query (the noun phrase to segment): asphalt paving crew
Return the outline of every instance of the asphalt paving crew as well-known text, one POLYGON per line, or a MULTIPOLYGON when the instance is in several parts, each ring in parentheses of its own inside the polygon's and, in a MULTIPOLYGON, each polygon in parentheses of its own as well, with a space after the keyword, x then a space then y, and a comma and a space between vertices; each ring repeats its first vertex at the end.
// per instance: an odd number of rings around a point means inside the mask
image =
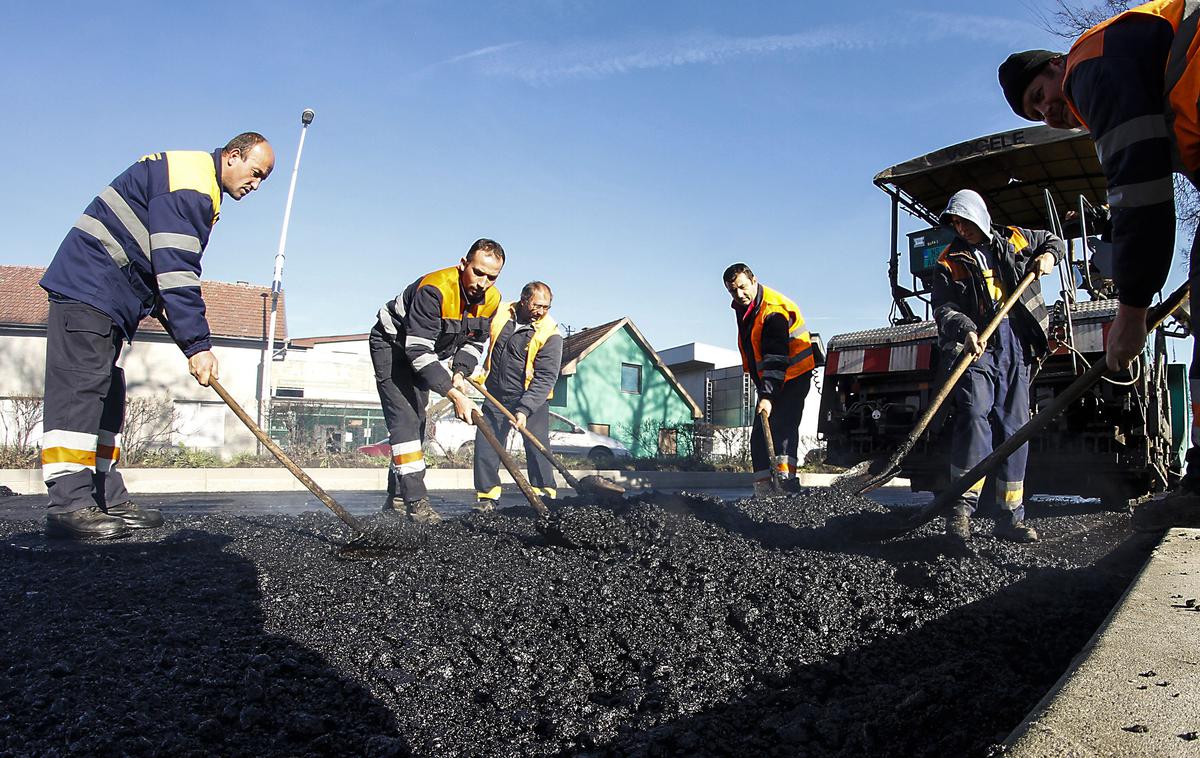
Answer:
POLYGON ((40 282, 49 297, 41 463, 49 497, 46 532, 50 536, 78 539, 109 539, 128 535, 131 529, 159 527, 164 523, 160 512, 133 504, 118 469, 125 408, 125 378, 119 360, 124 342, 131 342, 142 319, 152 314, 165 316, 171 324, 171 335, 188 360, 189 371, 202 386, 219 376, 200 286, 201 256, 220 213, 223 194, 239 200, 258 188, 274 168, 274 152, 262 135, 246 131, 216 151, 168 151, 146 155, 120 174, 94 198, 67 234, 40 282))
MULTIPOLYGON (((956 481, 1030 420, 1031 365, 1048 351, 1049 314, 1037 280, 1024 291, 987 343, 980 343, 979 334, 1027 272, 1036 271, 1039 276, 1052 271, 1065 255, 1065 243, 1051 232, 993 225, 984 198, 970 189, 954 193, 939 220, 954 230, 956 238, 939 257, 931 288, 931 300, 945 366, 953 363, 958 347, 976 357, 953 390, 956 409, 950 460, 950 478, 956 481)), ((1024 479, 1028 453, 1028 442, 999 464, 994 475, 997 500, 1002 512, 995 533, 998 537, 1020 542, 1037 541, 1037 531, 1024 523, 1024 479)), ((946 534, 965 540, 971 536, 969 517, 975 512, 984 482, 982 478, 960 496, 946 522, 946 534)))
POLYGON ((799 431, 805 400, 810 390, 815 361, 812 341, 798 306, 782 294, 758 282, 752 270, 744 263, 734 263, 725 270, 722 280, 733 299, 731 306, 737 315, 738 343, 745 372, 749 374, 759 395, 755 413, 765 413, 769 420, 775 450, 768 452, 762 425, 755 422, 751 436, 751 454, 756 495, 769 491, 772 465, 778 471, 784 490, 798 491, 797 466, 799 431))
POLYGON ((452 401, 457 418, 472 424, 472 412, 479 409, 467 395, 467 379, 479 365, 489 333, 490 321, 500 307, 501 295, 493 286, 505 262, 504 248, 491 239, 478 239, 456 266, 434 271, 418 279, 378 311, 378 319, 369 336, 370 353, 391 447, 388 495, 383 507, 384 512, 404 513, 412 520, 430 524, 442 520, 429 502, 424 481, 425 465, 423 445, 428 395, 430 389, 452 401), (452 358, 449 371, 441 361, 452 358))
MULTIPOLYGON (((549 442, 549 404, 561 365, 563 342, 557 323, 549 314, 553 296, 550 286, 540 281, 533 281, 523 287, 519 302, 501 304, 490 326, 490 345, 486 361, 485 388, 515 416, 518 429, 525 428, 548 448, 549 442)), ((484 437, 482 431, 477 431, 474 450, 474 481, 477 499, 475 511, 491 512, 500 496, 499 456, 484 437)), ((529 484, 543 497, 556 498, 556 492, 553 467, 529 440, 524 438, 529 484)), ((507 440, 511 424, 501 411, 486 403, 482 415, 499 440, 507 440)))
MULTIPOLYGON (((1061 128, 1085 127, 1091 132, 1106 177, 1111 215, 1115 282, 1119 299, 1118 312, 1108 335, 1107 358, 1111 370, 1123 368, 1144 350, 1147 334, 1145 318, 1153 297, 1166 282, 1173 254, 1176 225, 1172 171, 1182 171, 1194 186, 1200 186, 1200 57, 1197 53, 1197 25, 1200 21, 1200 6, 1190 0, 1155 0, 1127 10, 1087 30, 1076 40, 1068 54, 1036 49, 1011 55, 999 68, 999 79, 1007 101, 1018 116, 1061 128)), ((1200 526, 1200 404, 1200 346, 1194 340, 1189 382, 1193 405, 1192 444, 1187 456, 1187 472, 1177 489, 1134 510, 1133 523, 1138 529, 1157 530, 1173 526, 1200 526)), ((1193 293, 1200 282, 1200 236, 1196 236, 1189 260, 1189 276, 1193 293)), ((1194 336, 1200 326, 1200 312, 1192 307, 1189 327, 1194 336)))

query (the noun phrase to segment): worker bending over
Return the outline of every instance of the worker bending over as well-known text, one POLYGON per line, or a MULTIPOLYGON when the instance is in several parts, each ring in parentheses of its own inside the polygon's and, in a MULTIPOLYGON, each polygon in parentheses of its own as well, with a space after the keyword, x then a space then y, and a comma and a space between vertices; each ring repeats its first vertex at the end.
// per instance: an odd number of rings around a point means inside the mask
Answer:
MULTIPOLYGON (((975 359, 953 390, 956 406, 950 465, 951 480, 957 480, 992 452, 993 444, 1001 444, 1030 420, 1031 362, 1044 356, 1048 348, 1049 314, 1036 278, 1020 297, 985 345, 978 336, 1027 272, 1048 273, 1064 256, 1065 244, 1050 232, 992 225, 990 214, 982 197, 970 189, 954 193, 939 220, 955 230, 956 238, 939 257, 931 288, 931 298, 945 365, 955 360, 957 346, 975 359)), ((998 537, 1020 542, 1037 541, 1036 530, 1024 523, 1024 477, 1028 452, 1027 442, 1000 463, 995 472, 996 491, 1002 512, 995 533, 998 537)), ((946 533, 963 541, 971 537, 969 518, 976 508, 984 480, 980 479, 958 498, 947 521, 946 533)))
POLYGON ((125 377, 118 362, 124 342, 131 342, 142 319, 154 313, 169 320, 171 336, 187 358, 190 373, 204 386, 219 376, 201 290, 201 257, 220 212, 223 194, 238 200, 257 189, 273 170, 275 153, 262 135, 246 131, 216 151, 169 151, 146 155, 119 175, 94 198, 67 234, 40 282, 49 296, 41 463, 49 497, 46 532, 50 536, 77 539, 110 539, 128 535, 130 529, 155 528, 164 523, 160 512, 133 504, 118 469, 125 408, 125 377))
POLYGON ((442 520, 429 502, 424 481, 425 467, 423 445, 428 393, 430 389, 452 400, 456 416, 469 424, 478 408, 467 395, 466 377, 473 373, 482 357, 491 319, 497 311, 501 296, 493 286, 503 266, 506 255, 501 245, 489 239, 478 239, 457 265, 430 273, 410 284, 403 292, 381 308, 369 338, 370 353, 391 447, 388 493, 383 510, 390 513, 405 513, 413 521, 432 523, 442 520), (440 361, 453 358, 449 372, 440 361))
POLYGON ((731 304, 737 317, 738 343, 744 369, 751 377, 759 396, 755 411, 768 417, 775 450, 768 451, 761 423, 754 423, 751 435, 751 453, 755 494, 769 493, 772 465, 779 473, 785 491, 798 491, 797 456, 800 424, 805 401, 810 389, 815 360, 811 338, 800 310, 794 302, 778 292, 758 282, 752 270, 745 263, 735 263, 724 270, 723 281, 733 300, 731 304))
MULTIPOLYGON (((551 288, 543 282, 534 281, 524 285, 519 302, 502 304, 491 324, 489 350, 486 363, 485 388, 515 416, 517 430, 525 428, 547 448, 549 444, 549 402, 561 365, 563 340, 555 320, 549 316, 552 300, 551 288)), ((482 431, 477 430, 475 440, 474 477, 477 499, 475 510, 481 512, 493 511, 501 492, 498 470, 500 464, 499 455, 486 440, 482 431)), ((552 466, 530 440, 524 439, 529 480, 537 494, 551 498, 557 497, 552 466)), ((487 404, 483 412, 484 420, 502 443, 507 439, 511 424, 501 411, 487 404)))
MULTIPOLYGON (((1144 350, 1147 335, 1146 320, 1149 304, 1166 282, 1172 260, 1176 224, 1173 171, 1181 171, 1194 186, 1200 186, 1200 58, 1197 34, 1200 6, 1189 0, 1156 0, 1132 8, 1089 29, 1078 38, 1067 55, 1038 49, 1013 54, 999 68, 999 79, 1007 101, 1018 116, 1060 128, 1088 128, 1106 176, 1111 212, 1114 276, 1119 306, 1107 338, 1107 361, 1111 370, 1123 369, 1144 350)), ((1200 346, 1194 342, 1189 376, 1193 421, 1186 473, 1177 489, 1134 510, 1133 524, 1141 530, 1153 531, 1175 526, 1200 527, 1200 346)), ((1200 234, 1193 239, 1188 277, 1194 294, 1200 281, 1200 234)), ((1194 338, 1200 325, 1200 309, 1190 308, 1189 327, 1194 338)))

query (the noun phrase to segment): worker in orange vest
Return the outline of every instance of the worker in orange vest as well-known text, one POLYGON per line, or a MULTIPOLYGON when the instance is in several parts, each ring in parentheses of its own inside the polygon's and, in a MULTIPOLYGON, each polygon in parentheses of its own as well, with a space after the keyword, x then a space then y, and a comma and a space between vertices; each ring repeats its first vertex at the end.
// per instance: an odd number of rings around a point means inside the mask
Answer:
MULTIPOLYGON (((1195 52, 1200 9, 1190 0, 1153 0, 1112 17, 1082 33, 1067 54, 1039 49, 1012 54, 999 68, 999 81, 1009 104, 1018 116, 1059 128, 1088 128, 1095 143, 1107 183, 1112 227, 1114 274, 1119 306, 1107 340, 1107 361, 1111 370, 1123 369, 1144 350, 1147 338, 1146 317, 1152 299, 1166 282, 1173 254, 1176 223, 1173 172, 1180 169, 1196 187, 1200 178, 1200 56, 1195 52)), ((1200 526, 1200 410, 1200 353, 1194 340, 1189 382, 1193 406, 1192 446, 1187 455, 1187 471, 1178 488, 1134 510, 1133 523, 1139 530, 1155 531, 1174 526, 1200 526)), ((1193 291, 1200 276, 1200 239, 1194 238, 1188 271, 1193 291)), ((1200 326, 1200 315, 1192 308, 1189 325, 1194 336, 1200 326)))
POLYGON ((756 495, 769 492, 772 465, 777 470, 787 491, 798 491, 797 458, 800 424, 805 400, 810 390, 815 361, 812 341, 801 312, 794 302, 778 292, 758 282, 752 270, 744 263, 734 263, 725 270, 722 280, 733 299, 731 305, 737 317, 739 347, 745 372, 749 374, 759 395, 755 411, 768 417, 775 450, 768 451, 761 423, 754 423, 751 435, 751 454, 756 495))

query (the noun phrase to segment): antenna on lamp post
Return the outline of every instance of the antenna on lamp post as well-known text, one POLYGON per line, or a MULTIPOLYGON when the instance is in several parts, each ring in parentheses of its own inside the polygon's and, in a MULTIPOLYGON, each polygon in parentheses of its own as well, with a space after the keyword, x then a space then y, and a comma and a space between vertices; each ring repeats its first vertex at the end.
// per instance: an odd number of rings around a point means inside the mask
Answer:
POLYGON ((312 109, 305 109, 301 116, 302 127, 288 193, 278 248, 274 261, 274 269, 272 282, 266 347, 263 355, 262 366, 259 409, 259 425, 269 433, 270 408, 273 394, 272 388, 271 369, 274 354, 275 332, 279 296, 281 292, 281 281, 289 223, 300 162, 307 129, 316 116, 312 109))

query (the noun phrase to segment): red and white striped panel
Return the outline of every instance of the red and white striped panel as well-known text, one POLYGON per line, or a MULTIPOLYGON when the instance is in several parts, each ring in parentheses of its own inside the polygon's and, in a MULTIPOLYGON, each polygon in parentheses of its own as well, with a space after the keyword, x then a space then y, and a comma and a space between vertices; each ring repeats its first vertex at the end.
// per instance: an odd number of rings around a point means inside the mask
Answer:
POLYGON ((925 370, 930 368, 933 342, 921 342, 890 346, 862 348, 833 351, 827 357, 826 376, 925 370))

